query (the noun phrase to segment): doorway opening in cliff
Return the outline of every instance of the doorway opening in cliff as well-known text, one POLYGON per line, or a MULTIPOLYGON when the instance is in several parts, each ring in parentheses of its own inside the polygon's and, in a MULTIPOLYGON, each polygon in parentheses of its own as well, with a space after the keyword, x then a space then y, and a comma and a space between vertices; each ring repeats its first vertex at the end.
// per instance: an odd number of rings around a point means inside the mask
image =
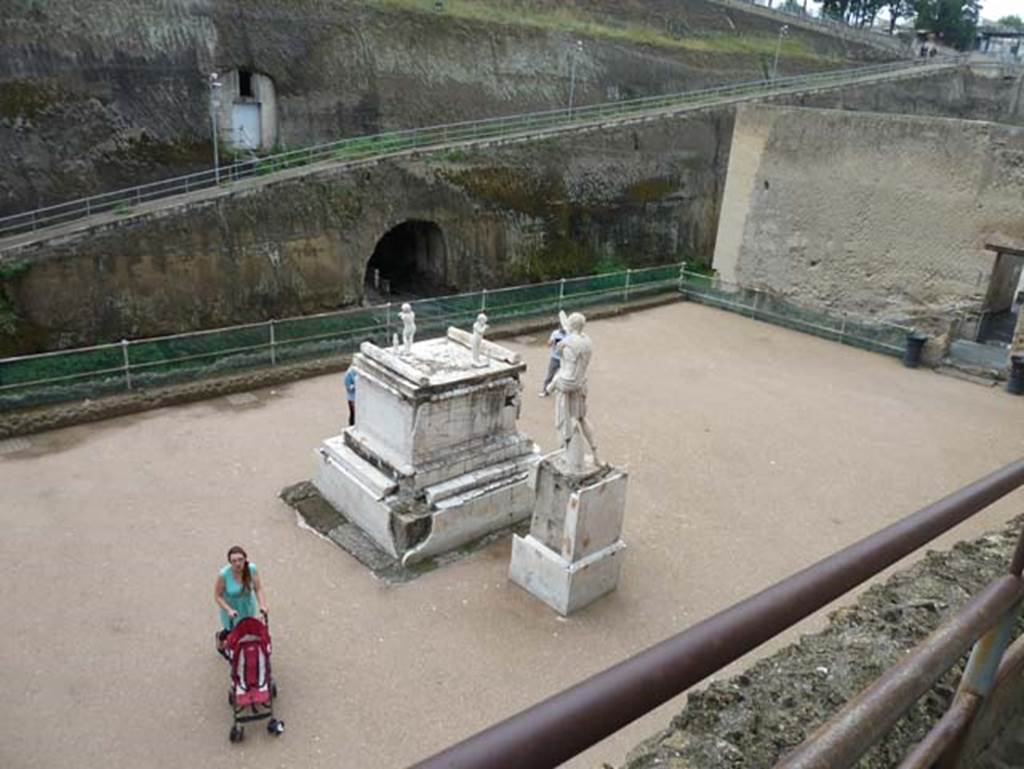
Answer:
POLYGON ((1024 249, 988 243, 985 248, 996 253, 978 332, 977 341, 991 345, 1009 346, 1012 341, 1018 318, 1024 303, 1024 249))
POLYGON ((443 234, 436 222, 419 220, 407 220, 391 229, 379 240, 367 265, 364 283, 364 293, 367 302, 386 301, 447 293, 451 289, 446 280, 446 248, 443 234))

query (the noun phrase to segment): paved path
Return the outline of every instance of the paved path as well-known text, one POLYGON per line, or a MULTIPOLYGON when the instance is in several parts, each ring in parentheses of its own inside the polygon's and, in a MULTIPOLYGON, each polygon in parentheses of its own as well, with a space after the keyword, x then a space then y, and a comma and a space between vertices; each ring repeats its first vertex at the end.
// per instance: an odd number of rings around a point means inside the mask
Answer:
MULTIPOLYGON (((257 393, 257 404, 237 407, 219 399, 33 436, 29 450, 0 456, 0 614, 3 618, 0 767, 92 769, 286 767, 352 769, 400 768, 714 612, 796 569, 1023 454, 1024 399, 921 370, 908 372, 893 360, 697 305, 681 303, 591 324, 596 350, 591 388, 594 420, 604 456, 632 471, 625 536, 629 546, 621 590, 566 621, 506 581, 508 540, 406 585, 386 587, 340 549, 302 528, 276 494, 287 484, 309 477, 313 447, 344 419, 340 376, 327 376, 257 393), (227 742, 226 665, 212 653, 214 575, 229 544, 246 545, 263 573, 273 618, 280 711, 289 731, 278 741, 255 729, 239 748, 227 742)), ((539 336, 514 343, 530 364, 522 428, 547 446, 552 445, 551 402, 534 396, 546 354, 539 336)), ((678 700, 592 750, 572 767, 618 764, 631 745, 665 726, 678 700)), ((970 537, 1022 510, 1024 492, 958 530, 970 537)))

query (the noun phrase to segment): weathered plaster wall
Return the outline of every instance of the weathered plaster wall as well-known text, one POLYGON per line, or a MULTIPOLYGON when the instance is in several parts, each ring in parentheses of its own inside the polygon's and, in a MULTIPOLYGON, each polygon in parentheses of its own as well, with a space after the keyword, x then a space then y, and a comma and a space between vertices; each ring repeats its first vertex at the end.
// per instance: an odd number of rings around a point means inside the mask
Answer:
POLYGON ((710 250, 715 230, 702 224, 714 220, 731 124, 731 114, 724 112, 624 129, 568 135, 560 139, 433 158, 386 163, 354 172, 327 171, 288 181, 281 181, 156 214, 138 216, 62 239, 6 253, 0 263, 0 285, 9 307, 0 307, 0 352, 15 353, 182 331, 337 308, 361 300, 366 265, 379 239, 392 227, 410 219, 436 222, 445 240, 444 284, 461 290, 590 272, 600 265, 619 266, 663 263, 710 250))
POLYGON ((987 241, 1024 246, 1024 128, 982 122, 768 106, 745 106, 738 111, 714 259, 722 279, 777 291, 800 303, 903 320, 948 316, 965 307, 977 307, 985 295, 995 256, 983 248, 987 241))
MULTIPOLYGON (((764 76, 767 55, 736 48, 691 48, 619 38, 566 31, 555 16, 548 24, 509 21, 507 13, 492 20, 434 13, 433 3, 378 0, 168 0, 45 0, 5 0, 0 21, 0 153, 9 160, 0 170, 0 215, 211 166, 208 74, 244 68, 270 76, 275 84, 278 119, 277 141, 287 148, 371 132, 556 107, 567 103, 573 40, 582 36, 586 45, 576 64, 578 104, 674 91, 764 76)), ((767 20, 700 0, 582 1, 572 4, 577 11, 618 26, 641 23, 673 40, 704 34, 741 43, 745 36, 774 37, 777 31, 767 20)), ((891 54, 802 30, 793 36, 807 56, 781 58, 781 71, 794 72, 841 66, 843 61, 891 58, 891 54)), ((494 0, 495 8, 513 3, 545 12, 564 13, 562 0, 494 0)))

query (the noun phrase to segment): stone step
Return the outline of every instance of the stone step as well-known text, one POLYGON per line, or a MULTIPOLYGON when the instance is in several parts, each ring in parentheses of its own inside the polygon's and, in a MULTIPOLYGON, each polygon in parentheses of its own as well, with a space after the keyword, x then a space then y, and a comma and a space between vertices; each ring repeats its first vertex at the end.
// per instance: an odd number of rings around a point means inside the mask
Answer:
POLYGON ((536 453, 536 447, 532 440, 520 433, 501 437, 481 444, 471 446, 462 451, 450 453, 434 461, 420 464, 417 468, 414 484, 415 488, 427 488, 451 479, 455 476, 461 476, 496 465, 518 460, 536 453))
POLYGON ((325 440, 322 445, 322 450, 328 454, 335 462, 375 496, 378 501, 394 491, 397 486, 396 482, 357 454, 345 444, 342 435, 325 440))
POLYGON ((457 499, 460 504, 467 498, 481 492, 489 490, 507 480, 521 480, 536 461, 536 455, 529 455, 515 460, 475 470, 429 487, 425 489, 426 501, 431 507, 457 499))
POLYGON ((999 384, 999 379, 990 371, 953 364, 947 361, 935 369, 937 373, 972 383, 990 387, 999 384))

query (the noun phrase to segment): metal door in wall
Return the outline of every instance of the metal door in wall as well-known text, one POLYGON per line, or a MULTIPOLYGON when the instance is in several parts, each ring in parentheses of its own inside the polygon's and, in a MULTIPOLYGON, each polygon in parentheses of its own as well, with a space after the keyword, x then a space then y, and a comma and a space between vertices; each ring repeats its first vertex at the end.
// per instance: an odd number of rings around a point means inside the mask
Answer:
POLYGON ((253 102, 241 102, 233 104, 232 121, 232 143, 234 147, 245 149, 258 149, 260 145, 260 104, 253 102))

